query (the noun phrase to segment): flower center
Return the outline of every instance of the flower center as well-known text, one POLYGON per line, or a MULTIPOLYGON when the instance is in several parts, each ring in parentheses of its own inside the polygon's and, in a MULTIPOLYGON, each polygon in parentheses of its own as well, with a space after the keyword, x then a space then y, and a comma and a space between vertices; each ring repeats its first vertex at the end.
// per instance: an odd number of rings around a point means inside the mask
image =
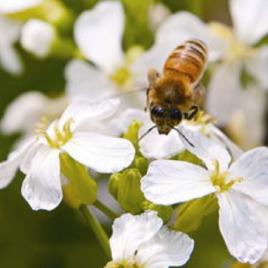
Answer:
POLYGON ((135 61, 136 58, 142 54, 143 50, 141 47, 137 46, 133 46, 126 52, 125 56, 125 60, 124 64, 116 69, 115 70, 110 76, 110 79, 120 87, 123 88, 128 86, 129 83, 130 85, 132 78, 132 73, 130 68, 131 64, 135 61))
POLYGON ((122 66, 118 68, 117 68, 114 73, 110 76, 111 80, 121 87, 125 85, 131 78, 131 73, 128 67, 129 66, 122 66))
POLYGON ((240 41, 235 35, 232 29, 229 27, 223 24, 215 22, 214 22, 210 24, 210 28, 215 34, 224 39, 225 39, 228 45, 228 49, 227 49, 225 57, 225 62, 230 63, 236 60, 243 60, 251 56, 257 51, 253 48, 240 41))
POLYGON ((127 261, 123 261, 119 263, 117 262, 110 262, 103 268, 144 268, 144 266, 136 263, 137 262, 127 261))
POLYGON ((72 135, 71 126, 74 121, 72 120, 74 119, 69 119, 64 125, 62 129, 59 129, 56 123, 53 127, 53 131, 52 133, 48 133, 48 131, 42 128, 38 127, 37 127, 35 132, 45 138, 47 142, 50 147, 59 149, 59 148, 65 144, 71 139, 73 134, 72 135))
POLYGON ((231 179, 226 180, 229 176, 230 175, 228 171, 221 172, 220 169, 220 165, 218 161, 216 159, 214 162, 215 169, 212 173, 210 178, 214 186, 218 192, 224 192, 230 190, 234 184, 238 183, 242 181, 242 178, 240 177, 235 178, 230 180, 231 179))

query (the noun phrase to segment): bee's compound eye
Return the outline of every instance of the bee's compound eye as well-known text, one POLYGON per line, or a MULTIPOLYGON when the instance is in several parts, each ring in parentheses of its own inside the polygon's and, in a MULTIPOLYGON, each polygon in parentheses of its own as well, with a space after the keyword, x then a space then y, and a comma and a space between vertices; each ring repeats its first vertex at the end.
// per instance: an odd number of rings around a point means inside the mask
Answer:
POLYGON ((182 114, 180 110, 176 109, 172 109, 170 113, 170 117, 173 119, 178 120, 182 120, 182 114))
POLYGON ((165 113, 165 109, 161 108, 163 107, 158 106, 154 106, 151 110, 151 113, 155 116, 159 117, 163 117, 165 113))

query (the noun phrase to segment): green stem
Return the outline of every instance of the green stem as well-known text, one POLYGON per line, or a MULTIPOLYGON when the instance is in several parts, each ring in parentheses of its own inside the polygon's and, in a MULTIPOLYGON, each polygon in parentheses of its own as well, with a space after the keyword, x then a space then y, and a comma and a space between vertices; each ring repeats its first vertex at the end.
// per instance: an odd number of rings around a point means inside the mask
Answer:
POLYGON ((103 228, 97 219, 95 218, 87 207, 86 205, 82 205, 79 209, 84 218, 93 231, 96 237, 103 249, 106 254, 110 259, 111 257, 111 253, 110 249, 109 242, 107 235, 103 228))
POLYGON ((98 209, 104 214, 108 217, 113 220, 117 218, 118 216, 117 214, 104 204, 101 201, 97 200, 96 200, 93 205, 98 209))

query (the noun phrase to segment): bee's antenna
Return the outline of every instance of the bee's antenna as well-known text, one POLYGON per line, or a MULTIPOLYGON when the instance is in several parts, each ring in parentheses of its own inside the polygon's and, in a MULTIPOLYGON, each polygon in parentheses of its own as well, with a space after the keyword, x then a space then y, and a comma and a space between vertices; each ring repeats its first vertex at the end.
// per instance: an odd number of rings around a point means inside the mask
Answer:
POLYGON ((191 141, 178 129, 173 127, 171 128, 176 131, 190 146, 195 147, 193 143, 189 142, 191 141))
POLYGON ((153 125, 155 126, 150 127, 142 136, 137 139, 137 143, 138 142, 141 140, 155 128, 157 127, 157 125, 153 125))

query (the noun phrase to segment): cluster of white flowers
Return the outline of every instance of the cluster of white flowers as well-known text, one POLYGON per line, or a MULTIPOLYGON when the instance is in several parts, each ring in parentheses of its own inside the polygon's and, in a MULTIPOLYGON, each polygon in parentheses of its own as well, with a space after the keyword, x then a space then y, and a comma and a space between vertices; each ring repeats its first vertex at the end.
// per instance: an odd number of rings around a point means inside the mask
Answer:
MULTIPOLYGON (((219 228, 230 254, 240 262, 254 264, 260 261, 268 248, 268 148, 257 147, 244 152, 215 125, 211 117, 200 112, 194 120, 183 120, 176 128, 182 135, 173 130, 167 135, 159 135, 156 128, 139 140, 153 125, 148 114, 135 106, 145 106, 144 91, 137 97, 128 96, 126 103, 121 104, 119 99, 111 96, 117 92, 147 88, 146 73, 152 67, 161 70, 168 55, 178 44, 190 38, 199 38, 208 45, 211 74, 209 81, 206 107, 221 126, 227 127, 231 133, 238 129, 246 148, 259 145, 264 132, 262 119, 265 111, 265 91, 268 87, 268 46, 256 45, 268 32, 268 2, 264 0, 229 0, 233 29, 217 22, 205 23, 188 12, 179 12, 169 15, 168 9, 150 8, 153 26, 156 31, 154 45, 147 52, 135 46, 124 53, 122 46, 125 21, 124 9, 120 2, 107 0, 96 4, 94 8, 83 12, 74 23, 74 50, 70 61, 65 67, 66 94, 53 100, 38 92, 30 92, 18 97, 7 109, 0 123, 1 131, 6 134, 23 132, 22 138, 5 162, 0 163, 0 189, 8 186, 19 169, 25 176, 21 189, 21 194, 33 210, 53 210, 64 199, 73 206, 94 205, 96 201, 96 182, 89 174, 121 174, 132 169, 138 171, 138 184, 124 184, 123 192, 131 191, 139 197, 130 204, 140 201, 138 215, 126 213, 114 219, 110 241, 112 261, 106 264, 105 268, 165 268, 184 265, 190 258, 195 242, 175 227, 171 216, 166 220, 158 209, 170 207, 173 212, 183 203, 213 195, 218 202, 219 214, 219 228), (241 82, 243 74, 255 79, 245 86, 241 82), (149 165, 143 171, 137 163, 141 159, 149 165), (154 14, 154 10, 162 14, 161 20, 154 14), (82 180, 93 180, 91 186, 82 180), (131 108, 125 107, 133 103, 131 108), (88 199, 84 197, 93 194, 88 199)), ((19 74, 24 69, 13 45, 19 40, 22 48, 40 58, 46 58, 61 41, 56 26, 44 19, 31 18, 23 22, 18 19, 18 13, 22 16, 30 10, 41 8, 45 1, 40 0, 0 1, 0 35, 6 38, 0 38, 0 65, 13 74, 19 74)), ((119 181, 109 189, 122 208, 123 197, 117 199, 115 187, 120 187, 119 181)))

